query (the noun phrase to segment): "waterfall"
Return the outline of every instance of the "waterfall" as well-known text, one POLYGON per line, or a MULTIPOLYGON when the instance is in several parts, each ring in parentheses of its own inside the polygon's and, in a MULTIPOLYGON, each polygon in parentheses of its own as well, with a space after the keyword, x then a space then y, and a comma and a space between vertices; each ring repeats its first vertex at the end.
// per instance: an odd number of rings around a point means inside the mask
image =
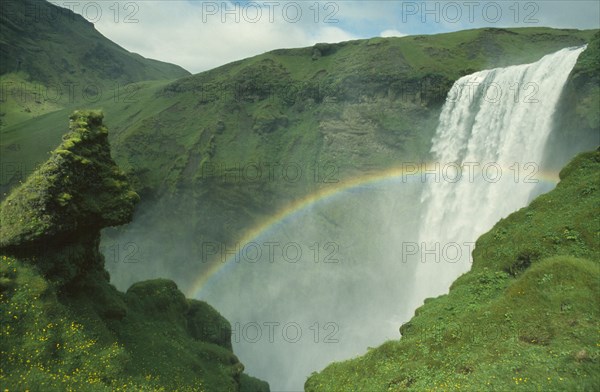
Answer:
POLYGON ((441 244, 473 241, 501 217, 526 204, 537 184, 527 182, 537 176, 528 162, 539 162, 551 125, 553 111, 568 74, 582 49, 567 49, 542 59, 538 63, 480 72, 463 78, 456 83, 443 110, 432 150, 433 156, 440 164, 437 183, 429 173, 426 185, 414 177, 409 181, 398 175, 346 189, 298 211, 247 242, 236 244, 223 251, 229 262, 219 258, 224 273, 214 275, 197 296, 215 306, 231 323, 234 350, 250 374, 269 381, 273 391, 300 391, 307 376, 331 363, 364 354, 366 349, 398 337, 398 327, 409 318, 425 297, 443 293, 457 276, 469 268, 467 250, 462 251, 464 260, 453 263, 434 262, 430 256, 421 264, 418 254, 404 255, 405 245, 436 241, 441 244), (469 162, 492 163, 483 173, 488 181, 480 180, 482 168, 473 167, 473 181, 447 182, 453 169, 469 162), (501 167, 502 177, 493 184, 494 167, 501 167), (519 163, 518 183, 514 183, 515 173, 510 168, 515 162, 519 163), (413 206, 422 197, 423 209, 413 206))
POLYGON ((423 172, 425 184, 421 200, 424 209, 419 230, 419 244, 420 256, 415 274, 415 287, 412 300, 413 309, 419 306, 425 298, 444 294, 457 277, 471 268, 471 251, 478 236, 489 230, 500 219, 526 205, 533 195, 540 175, 540 163, 546 142, 552 128, 554 111, 567 78, 584 47, 564 49, 546 56, 534 63, 482 71, 463 77, 456 82, 449 93, 441 114, 431 150, 433 161, 423 172))

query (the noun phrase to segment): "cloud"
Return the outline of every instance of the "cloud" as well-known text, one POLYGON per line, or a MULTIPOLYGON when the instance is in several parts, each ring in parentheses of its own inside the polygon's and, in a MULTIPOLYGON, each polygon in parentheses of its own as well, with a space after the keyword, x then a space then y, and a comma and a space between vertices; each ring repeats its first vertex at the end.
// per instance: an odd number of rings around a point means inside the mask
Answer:
POLYGON ((528 27, 545 26, 563 28, 599 28, 600 4, 596 1, 533 1, 519 4, 518 10, 512 2, 450 2, 358 1, 326 2, 275 1, 269 2, 156 0, 135 2, 128 1, 114 2, 80 1, 74 10, 92 21, 100 32, 126 49, 147 57, 178 64, 194 73, 206 70, 237 60, 280 48, 305 47, 320 42, 337 42, 361 38, 430 34, 482 27, 528 27), (103 7, 98 18, 97 5, 103 7))
POLYGON ((381 32, 380 35, 382 37, 400 37, 407 36, 407 34, 405 34, 397 30, 393 29, 389 29, 381 32))
MULTIPOLYGON (((210 69, 236 60, 261 54, 274 49, 310 46, 318 42, 338 42, 361 38, 340 27, 331 10, 322 9, 318 12, 311 10, 308 3, 301 6, 286 6, 284 2, 279 6, 257 7, 255 3, 207 2, 157 1, 135 3, 137 8, 121 9, 120 21, 115 23, 115 12, 103 3, 102 19, 94 20, 96 28, 105 36, 130 51, 138 53, 145 57, 176 63, 194 73, 210 69), (131 14, 136 23, 124 23, 126 13, 131 14)), ((119 3, 122 8, 128 3, 119 3)), ((83 5, 79 11, 83 14, 83 5)))

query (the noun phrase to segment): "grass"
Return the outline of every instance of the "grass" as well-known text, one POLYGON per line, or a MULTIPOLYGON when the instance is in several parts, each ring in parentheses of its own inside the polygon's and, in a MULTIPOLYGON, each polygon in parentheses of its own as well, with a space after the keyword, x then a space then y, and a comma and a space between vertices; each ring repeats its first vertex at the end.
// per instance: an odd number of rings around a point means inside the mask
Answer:
POLYGON ((202 319, 217 323, 212 325, 186 318, 189 306, 184 297, 174 304, 161 302, 161 298, 183 297, 172 281, 154 281, 139 283, 124 296, 107 283, 96 277, 77 292, 60 292, 32 266, 8 256, 3 256, 0 266, 1 352, 3 364, 0 374, 0 382, 5 390, 90 391, 237 391, 241 384, 253 387, 253 391, 268 391, 267 384, 242 374, 243 367, 231 351, 228 323, 211 307, 201 302, 202 319), (210 329, 226 334, 226 344, 213 342, 210 338, 189 333, 187 329, 187 323, 201 332, 210 329), (121 302, 121 313, 115 311, 111 301, 121 302), (145 298, 135 297, 133 293, 143 288, 145 298), (165 311, 172 317, 165 317, 165 311))

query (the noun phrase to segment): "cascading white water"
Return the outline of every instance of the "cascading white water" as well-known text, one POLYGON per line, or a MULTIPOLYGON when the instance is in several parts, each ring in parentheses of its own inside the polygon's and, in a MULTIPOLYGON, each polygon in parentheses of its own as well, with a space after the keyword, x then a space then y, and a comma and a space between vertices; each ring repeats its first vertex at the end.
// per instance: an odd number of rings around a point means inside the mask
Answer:
POLYGON ((477 237, 487 231, 501 218, 526 205, 531 198, 537 182, 539 166, 547 139, 551 131, 553 114, 566 80, 584 47, 564 49, 546 56, 534 63, 482 71, 461 78, 454 85, 443 108, 431 151, 435 162, 428 167, 425 186, 421 201, 424 207, 419 234, 421 256, 416 271, 412 305, 418 307, 425 298, 444 294, 455 279, 470 268, 472 248, 477 237))

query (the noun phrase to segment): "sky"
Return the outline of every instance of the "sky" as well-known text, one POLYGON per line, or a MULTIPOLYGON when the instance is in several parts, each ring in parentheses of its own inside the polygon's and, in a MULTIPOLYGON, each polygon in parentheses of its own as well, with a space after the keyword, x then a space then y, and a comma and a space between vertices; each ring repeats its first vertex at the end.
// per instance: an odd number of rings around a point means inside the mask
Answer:
POLYGON ((230 62, 276 49, 311 46, 319 42, 337 42, 355 39, 440 33, 482 27, 540 27, 591 29, 600 27, 600 2, 595 0, 488 1, 226 1, 171 0, 107 1, 50 1, 57 5, 69 8, 85 17, 105 36, 128 50, 146 57, 177 64, 195 74, 230 62))

